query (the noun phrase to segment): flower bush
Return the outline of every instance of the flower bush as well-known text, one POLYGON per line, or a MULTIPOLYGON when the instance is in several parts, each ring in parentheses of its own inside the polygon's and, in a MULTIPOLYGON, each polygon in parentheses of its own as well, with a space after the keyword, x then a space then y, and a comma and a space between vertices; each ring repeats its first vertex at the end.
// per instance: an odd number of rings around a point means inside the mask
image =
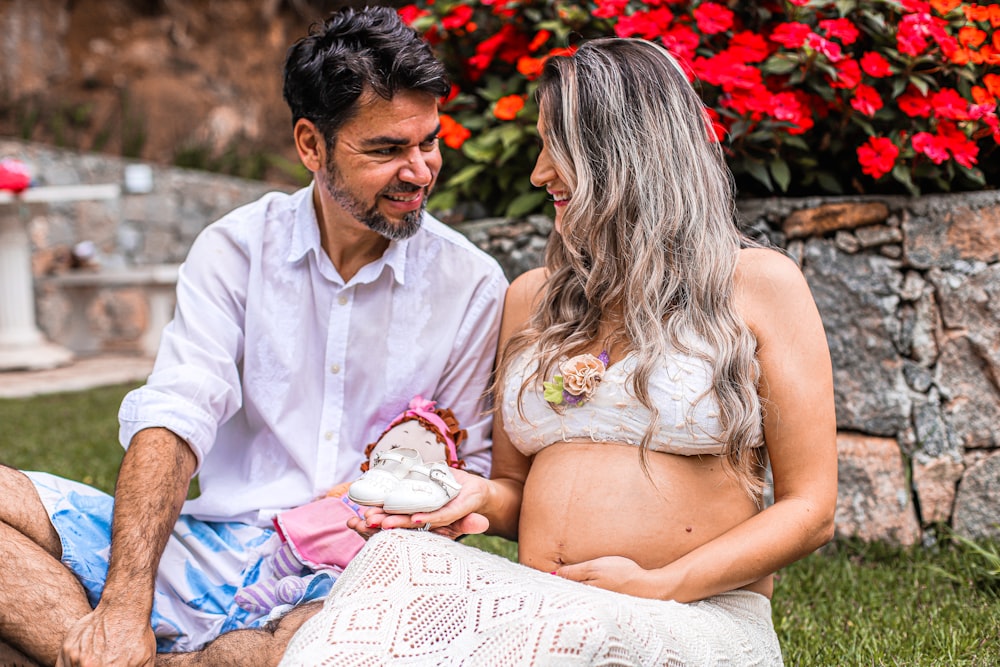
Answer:
POLYGON ((515 217, 545 209, 545 193, 532 188, 528 179, 537 153, 535 81, 546 57, 570 52, 580 40, 611 35, 645 38, 662 44, 679 59, 704 99, 718 140, 722 141, 741 196, 770 194, 913 193, 990 188, 1000 184, 997 151, 1000 134, 996 107, 1000 94, 1000 5, 952 0, 766 0, 762 2, 651 0, 473 0, 469 2, 425 0, 399 9, 403 17, 429 39, 456 84, 442 109, 442 139, 445 145, 445 172, 431 207, 442 211, 473 202, 484 207, 483 213, 515 217))

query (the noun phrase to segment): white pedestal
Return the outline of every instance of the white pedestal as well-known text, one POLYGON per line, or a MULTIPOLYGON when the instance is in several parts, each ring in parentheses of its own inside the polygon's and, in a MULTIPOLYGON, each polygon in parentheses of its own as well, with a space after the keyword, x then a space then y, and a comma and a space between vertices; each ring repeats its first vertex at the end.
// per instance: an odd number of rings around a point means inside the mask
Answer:
POLYGON ((113 199, 121 196, 118 184, 102 185, 60 186, 31 188, 18 195, 0 191, 0 204, 12 205, 0 210, 0 371, 20 369, 46 369, 69 363, 74 357, 69 350, 46 340, 36 325, 33 282, 29 242, 20 211, 20 203, 51 203, 86 200, 113 199))

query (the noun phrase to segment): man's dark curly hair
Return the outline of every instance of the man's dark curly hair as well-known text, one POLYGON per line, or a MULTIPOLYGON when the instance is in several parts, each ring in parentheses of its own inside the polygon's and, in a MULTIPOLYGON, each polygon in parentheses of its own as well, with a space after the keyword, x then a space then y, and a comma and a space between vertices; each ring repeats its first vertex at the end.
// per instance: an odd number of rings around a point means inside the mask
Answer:
POLYGON ((368 90, 389 101, 401 90, 422 91, 441 98, 449 92, 450 84, 443 65, 433 55, 428 44, 389 7, 374 6, 359 9, 347 8, 335 12, 321 24, 311 26, 308 36, 301 38, 289 48, 285 62, 283 96, 291 110, 293 126, 301 118, 312 121, 331 145, 339 128, 357 113, 359 97, 368 90))

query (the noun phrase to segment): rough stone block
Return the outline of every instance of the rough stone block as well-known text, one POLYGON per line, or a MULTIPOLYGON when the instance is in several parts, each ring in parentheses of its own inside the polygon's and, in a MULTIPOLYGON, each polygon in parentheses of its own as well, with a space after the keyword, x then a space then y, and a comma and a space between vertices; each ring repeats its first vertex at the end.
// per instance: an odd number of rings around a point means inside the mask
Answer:
POLYGON ((837 436, 839 489, 835 521, 837 536, 853 536, 869 541, 883 541, 903 545, 913 545, 919 540, 920 531, 905 472, 901 451, 895 439, 873 437, 842 433, 837 436))
POLYGON ((903 227, 905 243, 904 249, 908 262, 917 268, 944 267, 949 266, 960 260, 994 262, 1000 260, 1000 203, 981 207, 963 206, 941 207, 927 207, 923 214, 915 213, 904 216, 903 227))
POLYGON ((840 202, 821 205, 813 208, 796 210, 785 219, 782 226, 783 232, 790 238, 797 238, 822 235, 829 232, 845 229, 853 229, 864 226, 883 223, 888 219, 890 211, 887 205, 881 202, 840 202))
POLYGON ((959 485, 953 515, 953 527, 958 534, 973 539, 1000 539, 1000 515, 997 511, 997 499, 1000 495, 1000 452, 995 452, 982 458, 967 468, 959 485))
POLYGON ((913 459, 913 482, 919 503, 921 519, 924 525, 948 521, 951 515, 956 494, 956 488, 965 468, 959 455, 940 455, 934 458, 918 455, 913 459))

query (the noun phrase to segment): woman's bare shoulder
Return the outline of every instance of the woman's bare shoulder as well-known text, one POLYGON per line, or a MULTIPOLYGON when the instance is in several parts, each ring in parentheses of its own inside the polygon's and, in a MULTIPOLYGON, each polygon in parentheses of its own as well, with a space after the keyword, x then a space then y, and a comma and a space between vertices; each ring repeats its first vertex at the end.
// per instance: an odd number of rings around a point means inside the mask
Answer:
POLYGON ((792 313, 806 306, 812 307, 812 296, 802 271, 793 259, 775 249, 761 248, 748 248, 740 251, 734 278, 736 303, 746 322, 754 329, 773 321, 775 316, 792 313))
POLYGON ((529 308, 541 291, 547 277, 547 271, 543 266, 524 272, 515 278, 508 289, 507 300, 508 305, 518 305, 529 308))
POLYGON ((503 319, 501 330, 501 344, 512 334, 523 326, 529 318, 532 311, 536 304, 547 277, 547 271, 543 268, 537 268, 528 271, 515 278, 509 287, 506 294, 503 319))

